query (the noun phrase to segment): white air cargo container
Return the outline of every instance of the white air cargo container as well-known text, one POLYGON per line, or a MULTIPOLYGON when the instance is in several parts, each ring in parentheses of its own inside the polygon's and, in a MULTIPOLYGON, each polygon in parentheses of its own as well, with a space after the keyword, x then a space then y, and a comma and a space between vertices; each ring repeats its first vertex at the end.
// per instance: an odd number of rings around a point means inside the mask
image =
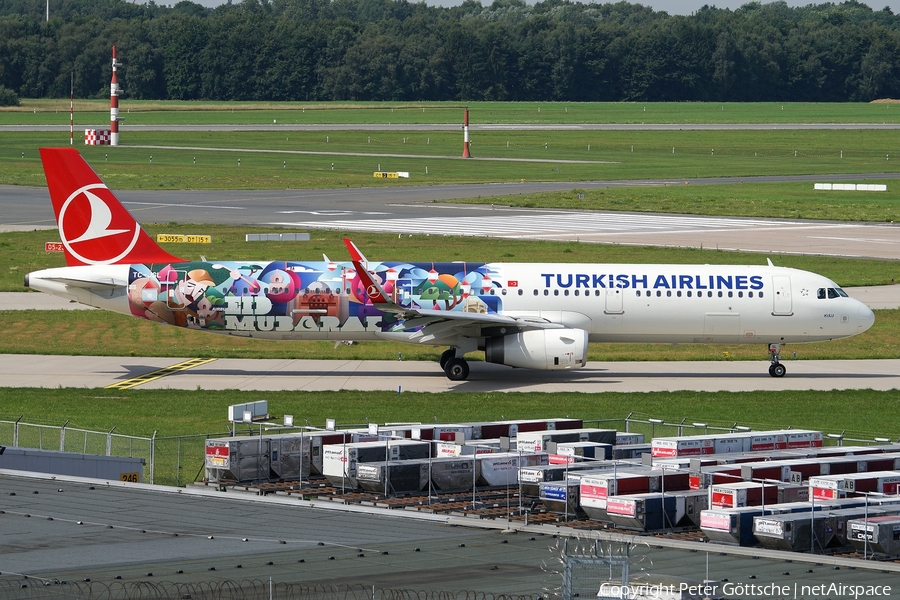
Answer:
POLYGON ((645 437, 643 433, 617 432, 616 433, 615 445, 622 445, 645 444, 645 437))
POLYGON ((548 464, 548 455, 544 453, 528 453, 510 452, 508 453, 496 453, 480 455, 476 455, 475 458, 479 466, 479 476, 477 482, 479 486, 497 487, 502 486, 518 486, 518 470, 520 466, 524 467, 548 464))

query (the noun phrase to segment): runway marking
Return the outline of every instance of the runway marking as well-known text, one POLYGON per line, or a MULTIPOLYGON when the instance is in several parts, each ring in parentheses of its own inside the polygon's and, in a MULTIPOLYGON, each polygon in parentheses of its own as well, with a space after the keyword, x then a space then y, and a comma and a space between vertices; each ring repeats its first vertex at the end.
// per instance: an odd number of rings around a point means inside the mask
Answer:
POLYGON ((844 224, 811 224, 803 222, 685 216, 671 216, 632 214, 617 214, 563 211, 537 211, 529 214, 466 216, 442 216, 417 218, 340 220, 299 222, 277 222, 272 225, 355 231, 387 231, 401 233, 428 233, 438 235, 478 235, 496 237, 524 236, 535 237, 554 237, 604 234, 613 235, 657 234, 699 232, 823 229, 844 228, 852 226, 844 224))
POLYGON ((881 239, 875 238, 853 238, 837 237, 815 236, 806 236, 810 239, 821 239, 830 240, 847 241, 867 243, 898 244, 896 240, 881 239))
POLYGON ((160 207, 174 207, 197 208, 211 208, 227 210, 247 210, 247 207, 222 206, 212 205, 208 205, 200 203, 196 204, 161 203, 150 202, 122 201, 122 204, 151 206, 160 207))
POLYGON ((212 362, 216 360, 215 358, 201 359, 203 358, 195 358, 164 368, 153 371, 130 379, 106 386, 105 389, 117 389, 121 390, 128 389, 156 380, 165 376, 180 372, 212 362))

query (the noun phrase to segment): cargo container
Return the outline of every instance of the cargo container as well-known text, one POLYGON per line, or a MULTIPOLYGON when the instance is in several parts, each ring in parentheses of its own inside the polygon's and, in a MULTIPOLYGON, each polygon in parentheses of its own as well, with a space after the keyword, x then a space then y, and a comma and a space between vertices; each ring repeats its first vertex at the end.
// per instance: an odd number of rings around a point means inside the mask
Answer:
POLYGON ((454 457, 478 454, 486 454, 501 451, 500 442, 489 442, 485 440, 473 440, 469 443, 433 442, 434 446, 433 457, 454 457))
POLYGON ((358 487, 358 482, 356 477, 357 465, 363 463, 385 462, 387 460, 404 460, 429 457, 430 442, 413 440, 400 439, 396 440, 329 445, 324 447, 323 466, 323 473, 332 485, 340 487, 347 487, 354 488, 358 487))
POLYGON ((357 464, 357 478, 359 485, 363 490, 391 495, 396 494, 416 493, 427 489, 429 477, 429 459, 423 459, 368 463, 357 464))
POLYGON ((741 467, 737 465, 716 465, 712 466, 702 467, 698 470, 692 467, 689 473, 689 487, 693 490, 704 490, 713 485, 732 483, 739 481, 741 478, 741 467))
POLYGON ((541 482, 539 485, 538 495, 543 504, 549 511, 573 516, 577 516, 582 513, 579 508, 580 504, 580 497, 579 493, 580 485, 580 480, 574 479, 549 482, 541 482))
POLYGON ((852 546, 859 552, 865 552, 870 555, 874 554, 889 558, 900 556, 900 515, 884 515, 867 518, 848 520, 848 538, 852 546))
POLYGON ((643 433, 620 432, 616 431, 616 436, 615 445, 624 445, 645 444, 645 437, 643 433))
POLYGON ((613 445, 609 444, 589 441, 579 441, 577 442, 565 442, 556 444, 556 454, 564 457, 571 462, 578 462, 583 459, 604 460, 611 460, 613 445))
POLYGON ((582 509, 593 519, 602 520, 608 520, 606 509, 607 497, 612 496, 619 496, 649 492, 686 490, 688 486, 688 473, 667 472, 657 469, 634 467, 629 467, 628 471, 620 469, 603 474, 586 476, 581 477, 581 485, 580 492, 582 509))
POLYGON ((471 490, 473 481, 477 481, 478 473, 474 471, 479 467, 473 456, 454 458, 436 458, 431 460, 431 477, 432 483, 436 489, 442 492, 453 492, 467 490, 471 490))
POLYGON ((206 440, 206 477, 208 481, 236 483, 255 483, 279 480, 299 480, 310 475, 310 439, 293 434, 262 437, 242 437, 214 438, 206 440))
POLYGON ((647 443, 639 443, 635 444, 617 445, 613 447, 613 459, 617 460, 640 459, 643 454, 651 454, 652 451, 651 444, 647 443))
POLYGON ((568 429, 564 430, 520 432, 516 437, 517 448, 522 450, 539 452, 548 450, 548 442, 554 442, 558 443, 586 441, 602 443, 613 445, 615 441, 615 430, 601 429, 568 429))
POLYGON ((732 508, 775 504, 779 501, 778 492, 778 486, 754 482, 739 482, 713 485, 708 488, 710 508, 732 508))
POLYGON ((772 514, 771 509, 754 506, 749 507, 727 508, 710 508, 701 512, 700 525, 702 531, 711 542, 731 545, 750 546, 754 545, 757 541, 753 533, 753 517, 772 514))
POLYGON ((691 437, 669 438, 654 438, 651 442, 651 455, 655 458, 664 458, 686 456, 694 456, 711 455, 715 453, 715 440, 714 436, 689 436, 691 437))
POLYGON ((324 430, 304 431, 301 436, 310 438, 311 446, 311 461, 310 468, 312 473, 321 475, 323 467, 323 448, 328 445, 335 444, 354 443, 370 441, 377 441, 377 436, 370 435, 367 430, 359 429, 353 429, 351 430, 342 430, 330 431, 324 430))
POLYGON ((835 525, 835 517, 826 511, 804 512, 753 517, 753 532, 760 545, 767 548, 799 552, 810 551, 811 547, 820 552, 830 545, 834 537, 835 525))
POLYGON ((834 533, 833 546, 844 546, 851 545, 848 535, 849 533, 849 521, 870 519, 876 517, 888 515, 897 515, 900 511, 900 506, 893 507, 889 506, 882 507, 875 505, 866 506, 857 506, 850 508, 845 508, 828 511, 834 520, 834 533))
POLYGON ((852 473, 837 475, 827 475, 809 478, 809 488, 811 496, 817 500, 831 500, 868 492, 874 492, 889 495, 897 495, 900 484, 900 471, 873 471, 875 472, 852 473))
POLYGON ((537 497, 539 493, 539 485, 544 482, 562 481, 579 471, 588 471, 597 472, 602 470, 611 471, 613 466, 604 467, 598 464, 586 463, 565 465, 551 464, 545 465, 523 466, 518 469, 518 482, 523 495, 537 497))
POLYGON ((659 492, 655 492, 622 496, 612 496, 607 499, 607 517, 620 528, 651 532, 688 526, 694 526, 694 518, 699 519, 700 512, 705 509, 707 496, 704 492, 686 490, 663 494, 659 492), (688 507, 691 511, 691 517, 687 515, 688 507))
POLYGON ((548 455, 544 453, 528 453, 510 452, 508 453, 494 453, 475 456, 479 469, 477 485, 490 487, 509 486, 518 486, 518 470, 520 466, 524 467, 548 464, 548 455))
POLYGON ((770 480, 797 483, 801 483, 808 480, 812 476, 820 476, 823 463, 812 459, 805 459, 801 460, 776 460, 741 464, 741 478, 747 481, 754 480, 770 480))

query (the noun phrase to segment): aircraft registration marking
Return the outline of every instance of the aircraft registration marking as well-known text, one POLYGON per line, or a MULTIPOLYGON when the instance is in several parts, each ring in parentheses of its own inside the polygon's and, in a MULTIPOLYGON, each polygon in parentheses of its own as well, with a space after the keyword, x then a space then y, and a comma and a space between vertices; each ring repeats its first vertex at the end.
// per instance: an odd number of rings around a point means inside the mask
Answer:
POLYGON ((205 359, 199 358, 195 358, 173 365, 113 384, 105 387, 105 389, 130 389, 142 384, 150 382, 163 377, 169 375, 207 364, 216 360, 215 358, 209 358, 205 359))

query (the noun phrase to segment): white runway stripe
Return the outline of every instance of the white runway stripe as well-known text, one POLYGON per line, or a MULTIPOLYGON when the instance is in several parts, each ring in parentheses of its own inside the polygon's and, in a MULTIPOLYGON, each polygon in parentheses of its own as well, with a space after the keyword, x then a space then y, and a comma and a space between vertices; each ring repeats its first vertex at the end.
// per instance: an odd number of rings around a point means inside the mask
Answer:
POLYGON ((580 234, 674 233, 696 231, 716 231, 808 227, 807 223, 771 220, 628 214, 590 213, 579 213, 554 211, 515 215, 431 217, 410 219, 348 219, 320 221, 271 223, 275 225, 354 231, 381 231, 401 233, 428 233, 438 235, 466 235, 507 236, 512 234, 535 237, 580 234))

